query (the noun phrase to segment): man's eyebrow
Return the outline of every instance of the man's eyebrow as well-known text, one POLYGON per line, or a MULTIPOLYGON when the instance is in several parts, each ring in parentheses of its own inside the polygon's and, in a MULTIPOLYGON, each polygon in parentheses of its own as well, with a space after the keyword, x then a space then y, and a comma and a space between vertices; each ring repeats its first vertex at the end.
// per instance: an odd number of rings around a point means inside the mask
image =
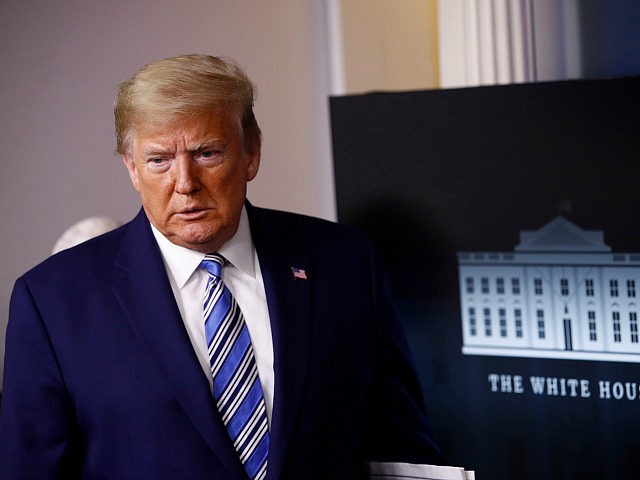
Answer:
POLYGON ((173 149, 169 147, 164 147, 161 145, 150 145, 142 150, 142 154, 146 156, 153 155, 164 155, 172 153, 173 149))
POLYGON ((224 140, 220 138, 214 138, 210 139, 204 140, 203 141, 191 144, 187 147, 189 152, 196 152, 211 148, 223 148, 226 144, 224 140))
MULTIPOLYGON (((186 147, 188 152, 193 153, 212 148, 223 149, 227 144, 223 138, 212 138, 190 144, 186 147)), ((159 155, 157 156, 169 155, 175 153, 175 148, 172 146, 164 146, 160 144, 152 144, 142 149, 142 156, 150 156, 159 155)))

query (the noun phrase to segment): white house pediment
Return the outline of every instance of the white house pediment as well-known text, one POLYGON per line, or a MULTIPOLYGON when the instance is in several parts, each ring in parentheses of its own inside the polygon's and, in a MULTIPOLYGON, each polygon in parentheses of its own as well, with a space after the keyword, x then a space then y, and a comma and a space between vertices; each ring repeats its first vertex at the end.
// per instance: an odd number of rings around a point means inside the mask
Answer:
POLYGON ((520 232, 520 242, 515 248, 516 251, 572 251, 607 252, 612 251, 610 247, 604 243, 603 231, 594 231, 583 230, 562 216, 559 216, 538 230, 526 230, 520 232))

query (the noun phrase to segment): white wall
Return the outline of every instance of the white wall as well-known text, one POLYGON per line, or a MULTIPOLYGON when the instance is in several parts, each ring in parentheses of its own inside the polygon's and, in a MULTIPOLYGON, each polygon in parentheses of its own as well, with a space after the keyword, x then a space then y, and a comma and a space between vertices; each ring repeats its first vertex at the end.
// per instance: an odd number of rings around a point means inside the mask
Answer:
POLYGON ((327 96, 329 81, 324 19, 324 2, 313 0, 120 0, 103 1, 69 0, 54 2, 31 0, 4 0, 0 17, 0 143, 2 150, 0 177, 0 345, 0 356, 4 354, 4 337, 10 292, 16 277, 49 255, 57 238, 73 223, 88 216, 105 215, 127 221, 140 207, 120 159, 114 154, 112 107, 116 86, 149 60, 184 53, 199 52, 232 57, 242 64, 258 87, 256 114, 264 135, 261 173, 250 186, 249 198, 258 205, 297 211, 331 219, 335 217, 327 96))

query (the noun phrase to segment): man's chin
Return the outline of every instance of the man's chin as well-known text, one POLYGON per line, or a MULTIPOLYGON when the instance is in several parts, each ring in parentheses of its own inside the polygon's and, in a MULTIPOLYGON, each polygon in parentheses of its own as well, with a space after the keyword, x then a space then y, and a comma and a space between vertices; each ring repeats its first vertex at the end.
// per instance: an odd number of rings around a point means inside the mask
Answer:
POLYGON ((178 232, 175 236, 169 238, 169 240, 178 245, 202 253, 211 253, 216 251, 233 236, 231 235, 225 235, 224 231, 219 229, 215 230, 209 229, 196 229, 190 228, 185 231, 178 232))

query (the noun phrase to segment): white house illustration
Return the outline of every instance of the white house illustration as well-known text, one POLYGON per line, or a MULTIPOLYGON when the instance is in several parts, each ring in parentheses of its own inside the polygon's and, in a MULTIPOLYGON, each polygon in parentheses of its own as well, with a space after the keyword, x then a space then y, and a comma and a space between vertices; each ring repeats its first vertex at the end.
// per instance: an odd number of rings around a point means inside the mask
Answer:
POLYGON ((537 231, 520 231, 520 242, 513 252, 458 252, 459 282, 464 354, 633 362, 640 362, 640 341, 638 327, 640 276, 640 253, 615 253, 604 243, 603 231, 584 231, 561 215, 537 231))

